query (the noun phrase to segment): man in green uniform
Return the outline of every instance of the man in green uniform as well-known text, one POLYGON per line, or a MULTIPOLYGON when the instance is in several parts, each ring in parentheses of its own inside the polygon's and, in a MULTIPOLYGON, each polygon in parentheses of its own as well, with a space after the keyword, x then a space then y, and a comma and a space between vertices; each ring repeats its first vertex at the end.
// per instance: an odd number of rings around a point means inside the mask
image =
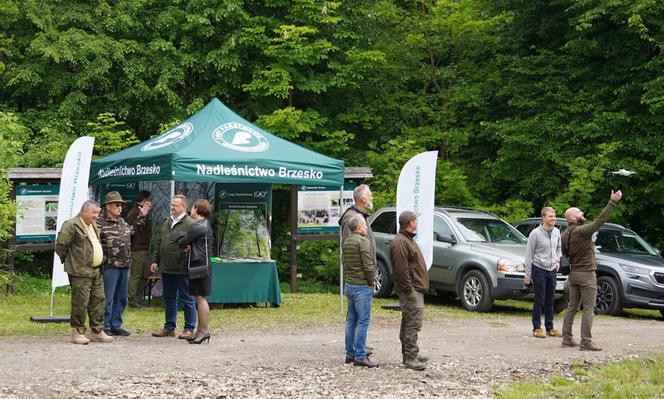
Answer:
POLYGON ((99 238, 99 231, 95 224, 100 212, 100 208, 97 202, 89 200, 84 202, 78 215, 64 222, 57 236, 55 250, 64 265, 64 270, 68 273, 71 289, 71 311, 70 324, 72 328, 71 341, 76 344, 87 344, 91 341, 102 342, 109 342, 114 340, 103 332, 103 320, 105 301, 102 277, 100 267, 103 261, 103 253, 99 238), (90 332, 86 338, 85 334, 86 330, 85 324, 86 312, 89 318, 90 332))
MULTIPOLYGON (((150 213, 145 213, 146 220, 144 226, 139 229, 135 229, 134 233, 131 237, 131 264, 129 277, 128 298, 129 306, 138 308, 146 306, 143 302, 146 279, 150 275, 150 270, 149 266, 150 262, 148 251, 151 237, 151 228, 150 213)), ((129 212, 127 216, 127 224, 134 225, 144 209, 151 207, 151 193, 148 191, 139 191, 135 204, 129 212)))

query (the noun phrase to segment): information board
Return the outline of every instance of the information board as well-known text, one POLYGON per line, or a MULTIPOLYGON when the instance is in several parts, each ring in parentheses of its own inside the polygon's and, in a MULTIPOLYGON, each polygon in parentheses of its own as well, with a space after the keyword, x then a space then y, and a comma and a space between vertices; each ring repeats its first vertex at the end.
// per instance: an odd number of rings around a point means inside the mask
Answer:
POLYGON ((16 200, 18 212, 16 219, 16 243, 44 242, 55 241, 56 228, 57 224, 58 203, 59 185, 20 185, 16 187, 16 200))
MULTIPOLYGON (((340 198, 340 191, 339 187, 312 186, 303 185, 298 187, 298 218, 297 231, 299 234, 322 233, 339 233, 339 228, 338 222, 341 215, 340 198)), ((354 204, 352 192, 356 185, 350 181, 344 184, 343 199, 343 208, 346 209, 354 204)))

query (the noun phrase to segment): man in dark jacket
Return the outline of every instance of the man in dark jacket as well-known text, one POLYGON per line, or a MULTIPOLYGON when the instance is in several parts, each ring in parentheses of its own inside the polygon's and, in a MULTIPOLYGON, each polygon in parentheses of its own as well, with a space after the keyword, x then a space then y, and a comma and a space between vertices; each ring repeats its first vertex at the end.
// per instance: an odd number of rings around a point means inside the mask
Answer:
MULTIPOLYGON (((145 214, 145 223, 143 227, 135 231, 131 238, 131 266, 129 274, 128 295, 129 307, 145 307, 143 301, 146 279, 150 273, 150 259, 148 252, 151 236, 151 222, 149 212, 145 214)), ((148 191, 140 191, 137 196, 135 204, 129 212, 127 216, 127 224, 134 225, 139 216, 143 213, 144 207, 151 208, 151 193, 148 191)))
POLYGON ((390 246, 390 257, 396 285, 396 291, 399 297, 402 314, 400 337, 402 348, 403 363, 407 369, 425 370, 428 358, 419 354, 419 348, 417 344, 418 334, 422 327, 424 304, 424 294, 429 290, 429 282, 427 268, 422 254, 414 239, 417 226, 417 214, 411 211, 404 211, 399 216, 400 229, 390 246))
POLYGON ((345 346, 346 356, 345 363, 353 362, 355 366, 378 367, 378 364, 371 362, 366 352, 366 340, 368 327, 370 322, 371 304, 372 300, 375 269, 375 258, 372 253, 369 241, 365 236, 367 231, 367 223, 361 215, 357 215, 348 222, 351 233, 343 243, 344 287, 348 302, 348 307, 345 331, 345 346))
POLYGON ((187 257, 179 245, 179 240, 186 235, 194 221, 186 212, 187 208, 187 198, 183 195, 175 195, 170 202, 171 216, 164 221, 160 228, 153 255, 153 262, 150 266, 152 272, 160 271, 162 276, 163 294, 165 305, 165 323, 163 328, 152 333, 156 337, 175 336, 177 309, 177 303, 176 299, 178 295, 183 306, 185 319, 184 330, 177 338, 184 339, 191 339, 196 322, 195 299, 189 294, 188 283, 187 257))
POLYGON ((593 236, 609 218, 616 204, 622 197, 621 191, 612 192, 609 202, 596 220, 591 223, 585 224, 586 220, 582 211, 577 208, 570 208, 566 210, 565 217, 568 222, 568 228, 562 233, 561 241, 564 253, 568 255, 570 260, 571 270, 569 277, 569 302, 563 323, 563 340, 562 345, 566 347, 573 347, 579 345, 581 351, 599 351, 603 349, 593 341, 591 332, 597 293, 596 264, 593 236), (573 340, 572 327, 575 315, 579 309, 580 305, 583 305, 581 326, 581 341, 580 345, 573 340))

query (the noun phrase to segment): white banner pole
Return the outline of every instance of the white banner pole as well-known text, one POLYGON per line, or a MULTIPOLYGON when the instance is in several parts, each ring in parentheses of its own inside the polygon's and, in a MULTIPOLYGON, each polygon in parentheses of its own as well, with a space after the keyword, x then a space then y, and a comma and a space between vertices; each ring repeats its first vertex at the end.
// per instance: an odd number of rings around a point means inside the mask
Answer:
POLYGON ((409 210, 419 214, 417 221, 417 235, 415 239, 421 251, 428 269, 431 267, 433 255, 433 225, 435 194, 435 182, 437 157, 438 151, 422 152, 413 157, 405 164, 400 173, 397 188, 397 199, 396 203, 397 217, 404 211, 409 210))
MULTIPOLYGON (((342 247, 343 241, 342 239, 343 235, 343 230, 342 226, 339 226, 339 242, 340 248, 339 252, 340 272, 340 311, 343 315, 344 310, 343 307, 344 303, 343 288, 344 284, 343 273, 343 251, 342 247)), ((343 199, 343 184, 340 189, 339 211, 339 215, 343 215, 343 210, 344 212, 343 206, 344 202, 343 199)))

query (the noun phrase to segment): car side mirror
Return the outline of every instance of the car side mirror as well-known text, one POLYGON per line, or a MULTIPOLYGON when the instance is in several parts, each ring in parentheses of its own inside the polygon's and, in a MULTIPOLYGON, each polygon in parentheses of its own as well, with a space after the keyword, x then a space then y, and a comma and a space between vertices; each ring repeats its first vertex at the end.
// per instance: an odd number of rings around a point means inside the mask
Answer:
POLYGON ((454 244, 458 243, 457 242, 457 239, 453 236, 455 235, 442 234, 436 233, 436 241, 449 243, 454 244))

